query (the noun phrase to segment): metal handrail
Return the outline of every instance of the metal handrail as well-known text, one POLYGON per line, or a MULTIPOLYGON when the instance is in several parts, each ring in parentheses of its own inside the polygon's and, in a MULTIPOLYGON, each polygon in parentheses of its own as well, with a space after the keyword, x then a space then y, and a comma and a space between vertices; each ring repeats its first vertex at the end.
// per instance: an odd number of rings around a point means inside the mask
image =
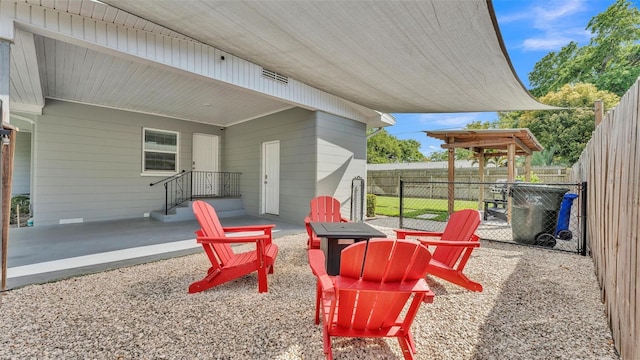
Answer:
POLYGON ((184 171, 180 173, 166 178, 150 184, 150 187, 163 182, 165 190, 165 215, 168 215, 168 211, 178 206, 186 201, 196 198, 217 198, 240 197, 240 177, 241 173, 237 172, 184 171))
POLYGON ((186 170, 182 170, 180 173, 173 175, 169 177, 165 178, 153 183, 150 183, 150 186, 153 186, 159 183, 171 181, 173 179, 185 175, 186 170))

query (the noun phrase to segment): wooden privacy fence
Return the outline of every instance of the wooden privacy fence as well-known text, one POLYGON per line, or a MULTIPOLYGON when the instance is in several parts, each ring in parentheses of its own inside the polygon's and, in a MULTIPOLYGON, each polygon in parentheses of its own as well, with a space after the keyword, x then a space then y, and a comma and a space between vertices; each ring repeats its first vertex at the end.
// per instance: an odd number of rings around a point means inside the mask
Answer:
POLYGON ((596 129, 586 148, 572 170, 574 179, 588 182, 587 199, 587 233, 588 243, 594 263, 614 341, 623 360, 640 359, 640 296, 640 247, 639 241, 640 205, 640 125, 638 120, 640 108, 640 79, 623 97, 618 105, 607 113, 602 122, 596 129))

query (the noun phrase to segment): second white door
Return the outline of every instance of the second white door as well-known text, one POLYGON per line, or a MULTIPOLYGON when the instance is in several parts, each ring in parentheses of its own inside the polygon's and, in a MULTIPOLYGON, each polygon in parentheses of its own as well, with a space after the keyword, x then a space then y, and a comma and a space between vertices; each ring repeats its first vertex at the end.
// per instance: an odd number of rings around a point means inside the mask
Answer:
POLYGON ((264 213, 276 215, 279 215, 279 187, 280 183, 279 179, 280 171, 280 145, 279 141, 263 142, 263 161, 262 166, 263 172, 262 176, 263 188, 263 203, 264 213))
POLYGON ((193 143, 192 156, 193 184, 194 188, 192 190, 194 196, 218 196, 218 191, 219 181, 216 174, 219 170, 219 137, 215 135, 203 134, 199 134, 193 133, 193 143))

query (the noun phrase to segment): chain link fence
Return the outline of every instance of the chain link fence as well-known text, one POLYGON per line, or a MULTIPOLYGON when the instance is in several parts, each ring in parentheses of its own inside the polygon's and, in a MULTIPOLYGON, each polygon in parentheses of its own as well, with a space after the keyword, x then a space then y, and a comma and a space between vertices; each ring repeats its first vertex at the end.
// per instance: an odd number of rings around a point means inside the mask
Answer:
POLYGON ((429 182, 400 180, 399 209, 399 226, 402 228, 442 232, 448 219, 449 198, 453 199, 454 211, 465 209, 479 209, 482 220, 477 233, 482 239, 543 247, 556 250, 586 254, 585 221, 585 199, 586 183, 547 183, 543 184, 499 181, 490 183, 472 182, 429 182))

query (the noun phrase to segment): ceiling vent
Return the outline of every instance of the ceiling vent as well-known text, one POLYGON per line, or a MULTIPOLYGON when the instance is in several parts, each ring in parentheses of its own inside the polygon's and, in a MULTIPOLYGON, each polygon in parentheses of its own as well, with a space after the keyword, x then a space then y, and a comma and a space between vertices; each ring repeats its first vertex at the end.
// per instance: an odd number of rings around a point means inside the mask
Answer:
POLYGON ((285 76, 277 73, 273 71, 266 69, 263 68, 262 73, 263 76, 272 80, 279 82, 283 84, 288 84, 288 77, 285 76))

